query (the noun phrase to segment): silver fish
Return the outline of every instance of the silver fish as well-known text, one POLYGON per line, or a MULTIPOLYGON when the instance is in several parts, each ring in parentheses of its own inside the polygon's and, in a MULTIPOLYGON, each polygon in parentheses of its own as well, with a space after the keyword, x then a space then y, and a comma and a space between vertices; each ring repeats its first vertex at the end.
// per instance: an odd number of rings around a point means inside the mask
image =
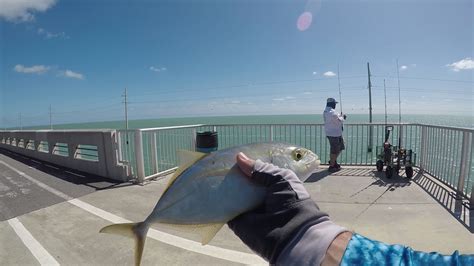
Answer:
POLYGON ((182 229, 190 228, 201 234, 201 242, 204 246, 211 240, 224 224, 239 215, 256 207, 263 202, 266 189, 254 183, 242 173, 236 164, 236 155, 241 151, 250 158, 259 160, 292 170, 303 182, 316 170, 320 163, 318 156, 308 149, 281 143, 257 143, 225 149, 208 154, 185 151, 179 151, 180 166, 171 179, 166 190, 162 195, 151 214, 141 223, 115 224, 102 228, 100 232, 117 234, 135 238, 135 261, 136 265, 140 264, 147 232, 151 224, 158 223, 177 226, 182 229))

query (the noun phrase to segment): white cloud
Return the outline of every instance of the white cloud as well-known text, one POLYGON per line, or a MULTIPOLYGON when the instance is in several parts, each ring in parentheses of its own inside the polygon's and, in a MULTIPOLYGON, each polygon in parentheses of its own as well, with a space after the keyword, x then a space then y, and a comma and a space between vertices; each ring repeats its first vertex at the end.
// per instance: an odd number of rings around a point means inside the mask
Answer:
POLYGON ((474 69, 474 60, 473 60, 469 57, 468 57, 456 62, 455 62, 451 64, 447 64, 446 66, 450 67, 453 71, 458 72, 462 70, 465 70, 474 69))
POLYGON ((400 68, 401 71, 403 71, 407 69, 408 67, 406 65, 402 65, 400 68))
POLYGON ((19 73, 38 74, 42 74, 47 72, 50 68, 49 66, 39 65, 35 65, 30 67, 26 67, 20 64, 18 64, 12 69, 15 71, 19 73))
POLYGON ((82 79, 80 80, 84 79, 84 78, 83 74, 71 71, 72 70, 64 70, 66 71, 62 72, 62 75, 68 78, 69 78, 82 79))
POLYGON ((286 99, 282 98, 275 98, 271 100, 275 101, 283 101, 286 99))
POLYGON ((313 74, 311 75, 317 75, 317 72, 315 71, 311 73, 313 74))
POLYGON ((293 96, 286 96, 285 99, 295 99, 295 97, 293 96))
POLYGON ((166 71, 168 69, 165 67, 158 67, 150 66, 149 68, 151 71, 158 72, 166 71))
POLYGON ((337 75, 335 73, 331 71, 328 71, 323 74, 323 75, 327 77, 333 77, 337 75))
POLYGON ((234 100, 230 102, 232 103, 230 104, 239 104, 242 102, 238 100, 234 100))
POLYGON ((69 37, 63 32, 57 33, 53 33, 46 30, 42 28, 38 28, 37 33, 42 36, 46 39, 60 38, 65 39, 69 39, 69 37))
POLYGON ((15 22, 26 22, 34 20, 34 12, 44 12, 55 4, 56 0, 0 0, 0 17, 8 21, 15 22))
POLYGON ((302 94, 306 95, 310 95, 313 93, 311 92, 307 91, 302 94))

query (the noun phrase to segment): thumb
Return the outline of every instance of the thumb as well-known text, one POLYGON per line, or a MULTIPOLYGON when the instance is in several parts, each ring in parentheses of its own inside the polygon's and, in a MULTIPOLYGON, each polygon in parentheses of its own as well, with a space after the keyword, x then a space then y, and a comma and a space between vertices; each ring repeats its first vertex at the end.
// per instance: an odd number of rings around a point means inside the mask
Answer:
POLYGON ((248 158, 244 153, 240 152, 239 152, 236 157, 237 164, 241 170, 246 176, 251 177, 253 170, 254 170, 255 160, 248 158))

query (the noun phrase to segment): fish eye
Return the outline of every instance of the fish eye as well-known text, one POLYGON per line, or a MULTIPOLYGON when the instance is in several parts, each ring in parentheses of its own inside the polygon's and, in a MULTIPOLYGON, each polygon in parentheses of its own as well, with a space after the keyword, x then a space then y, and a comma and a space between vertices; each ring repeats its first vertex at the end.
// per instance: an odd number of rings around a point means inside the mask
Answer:
POLYGON ((301 160, 303 158, 304 154, 302 150, 298 149, 297 149, 293 151, 293 159, 297 161, 301 160))

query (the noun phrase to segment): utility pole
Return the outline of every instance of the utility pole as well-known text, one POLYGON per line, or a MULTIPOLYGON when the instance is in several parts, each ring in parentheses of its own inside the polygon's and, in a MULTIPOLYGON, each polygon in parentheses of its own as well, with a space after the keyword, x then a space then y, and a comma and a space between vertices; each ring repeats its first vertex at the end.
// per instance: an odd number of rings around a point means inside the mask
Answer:
POLYGON ((52 112, 51 103, 49 106, 49 115, 50 127, 51 131, 53 129, 52 122, 52 112))
POLYGON ((398 59, 396 60, 397 68, 397 76, 398 82, 399 100, 399 133, 398 146, 400 150, 402 144, 401 142, 402 138, 403 130, 401 123, 401 94, 400 83, 399 72, 399 68, 398 59))
POLYGON ((127 88, 125 88, 124 92, 125 93, 121 96, 124 97, 124 102, 123 100, 125 112, 125 119, 126 137, 126 144, 128 145, 129 142, 128 137, 128 105, 127 92, 127 88))
MULTIPOLYGON (((368 78, 369 99, 369 123, 372 124, 372 109, 371 90, 371 86, 372 88, 371 81, 371 76, 369 62, 367 62, 368 78)), ((372 152, 373 140, 373 129, 371 124, 369 127, 369 143, 368 152, 372 152)))

